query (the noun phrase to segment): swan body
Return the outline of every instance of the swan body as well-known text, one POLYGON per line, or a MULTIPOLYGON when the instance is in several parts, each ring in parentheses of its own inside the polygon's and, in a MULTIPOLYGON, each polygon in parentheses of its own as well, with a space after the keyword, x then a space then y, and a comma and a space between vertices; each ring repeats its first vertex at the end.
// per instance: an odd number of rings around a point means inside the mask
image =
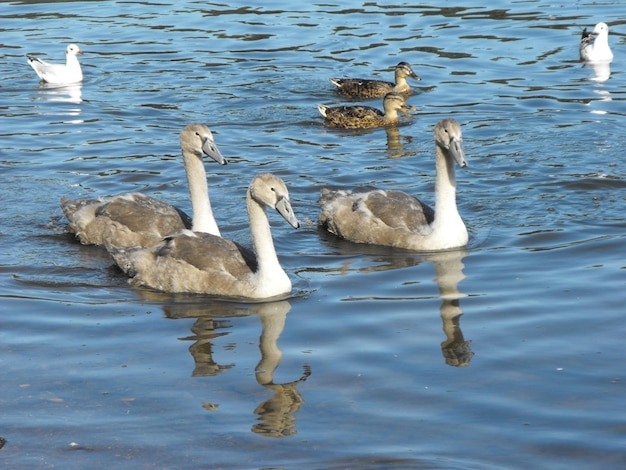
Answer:
POLYGON ((34 70, 38 77, 45 82, 52 84, 71 84, 81 82, 83 79, 82 69, 78 60, 77 55, 83 53, 76 44, 69 44, 66 49, 66 64, 51 64, 32 56, 27 56, 28 62, 34 70))
POLYGON ((131 193, 104 199, 61 200, 61 208, 69 221, 68 230, 74 234, 82 244, 111 245, 119 247, 138 246, 149 246, 157 243, 164 237, 189 228, 199 232, 205 232, 220 236, 211 208, 204 164, 201 156, 206 155, 223 165, 227 163, 215 143, 210 129, 203 124, 194 123, 185 127, 180 135, 180 142, 188 183, 192 208, 192 219, 175 207, 151 197, 140 193, 131 193))
POLYGON ((404 97, 398 93, 393 92, 386 94, 383 100, 384 112, 374 107, 360 105, 331 107, 324 105, 318 105, 319 112, 324 116, 325 120, 330 127, 351 128, 374 128, 397 124, 399 121, 398 111, 402 112, 406 117, 410 116, 407 110, 415 110, 415 108, 407 104, 404 97))
POLYGON ((468 239, 468 232, 458 212, 456 204, 456 183, 454 167, 455 162, 462 167, 467 166, 462 144, 461 126, 455 119, 444 119, 435 126, 434 133, 436 149, 435 209, 401 191, 374 190, 369 192, 355 193, 339 190, 322 189, 319 202, 321 209, 319 224, 330 232, 340 237, 354 242, 390 246, 420 251, 433 251, 450 249, 467 245, 468 239))
POLYGON ((581 61, 589 62, 611 62, 613 58, 613 54, 608 43, 608 37, 609 29, 606 23, 601 22, 595 25, 594 31, 588 32, 586 28, 583 30, 579 48, 581 61))
POLYGON ((280 265, 273 243, 266 207, 275 208, 292 227, 299 228, 299 223, 291 207, 288 191, 282 179, 272 174, 262 174, 255 177, 248 188, 246 200, 254 251, 250 252, 232 241, 208 234, 188 231, 165 239, 155 246, 123 249, 107 247, 118 265, 130 278, 131 284, 149 287, 160 291, 178 293, 197 293, 231 297, 262 299, 289 293, 292 285, 290 279, 280 265))
POLYGON ((399 62, 395 69, 395 83, 387 81, 373 79, 351 78, 329 78, 330 82, 336 86, 338 92, 350 98, 383 98, 387 93, 394 92, 400 93, 406 96, 410 95, 411 89, 405 78, 410 77, 416 80, 422 79, 415 73, 407 62, 399 62))

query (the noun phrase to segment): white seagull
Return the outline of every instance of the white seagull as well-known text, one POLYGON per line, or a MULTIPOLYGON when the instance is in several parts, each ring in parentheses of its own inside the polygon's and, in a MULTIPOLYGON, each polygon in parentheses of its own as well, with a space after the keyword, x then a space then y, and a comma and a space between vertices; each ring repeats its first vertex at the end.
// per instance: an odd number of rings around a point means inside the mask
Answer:
POLYGON ((579 48, 581 61, 589 62, 611 62, 613 58, 613 54, 608 43, 608 36, 609 30, 607 24, 603 22, 601 22, 595 25, 594 31, 588 32, 586 28, 583 30, 579 48))
POLYGON ((77 83, 82 81, 83 76, 80 64, 76 55, 83 53, 76 44, 70 44, 66 50, 66 64, 51 64, 32 56, 27 56, 28 62, 42 81, 52 84, 60 85, 77 83))

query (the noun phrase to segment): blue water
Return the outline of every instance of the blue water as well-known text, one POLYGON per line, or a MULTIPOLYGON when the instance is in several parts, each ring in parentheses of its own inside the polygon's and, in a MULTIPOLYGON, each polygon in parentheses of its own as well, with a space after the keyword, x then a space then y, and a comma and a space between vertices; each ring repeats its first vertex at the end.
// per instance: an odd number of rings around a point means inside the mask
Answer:
POLYGON ((626 463, 626 429, 623 320, 626 282, 626 168, 622 157, 626 126, 624 73, 626 5, 620 0, 564 2, 445 2, 442 6, 379 2, 248 5, 198 2, 11 2, 2 4, 0 139, 0 371, 0 468, 38 468, 425 468, 460 469, 541 468, 623 468, 626 463), (80 245, 67 232, 58 199, 141 191, 190 209, 178 141, 179 130, 192 121, 208 123, 230 165, 207 164, 213 209, 224 236, 249 244, 244 200, 246 187, 257 172, 275 172, 285 180, 302 227, 295 232, 272 216, 273 236, 282 263, 294 282, 293 297, 278 303, 235 304, 201 296, 168 295, 131 287, 103 249, 80 245), (469 168, 458 171, 458 205, 471 234, 468 249, 440 254, 424 254, 344 243, 316 228, 319 188, 374 186, 406 190, 431 203, 434 171, 432 129, 437 120, 452 116, 462 123, 469 168), (316 105, 344 103, 326 79, 344 76, 391 77, 393 66, 404 59, 422 78, 409 101, 418 111, 397 129, 343 131, 324 127, 316 105), (70 41, 82 47, 83 84, 68 88, 43 87, 25 61, 26 53, 59 62, 70 41), (608 22, 614 58, 609 73, 580 65, 577 44, 582 29, 600 21, 608 22))

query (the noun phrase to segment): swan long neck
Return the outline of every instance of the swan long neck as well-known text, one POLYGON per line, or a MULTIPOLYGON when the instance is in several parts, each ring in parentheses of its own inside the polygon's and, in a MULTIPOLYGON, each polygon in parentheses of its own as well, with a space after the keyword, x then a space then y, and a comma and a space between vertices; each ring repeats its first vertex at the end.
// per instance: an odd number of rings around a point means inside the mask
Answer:
POLYGON ((250 228, 253 245, 257 256, 258 266, 258 273, 262 278, 263 274, 282 271, 275 249, 271 233, 271 229, 265 208, 252 197, 250 190, 248 190, 247 197, 247 207, 249 218, 250 228))
POLYGON ((183 155, 192 209, 193 231, 209 233, 217 236, 221 236, 219 229, 215 221, 210 203, 206 173, 202 157, 195 155, 188 151, 183 150, 183 155))
POLYGON ((436 145, 436 169, 435 192, 435 217, 433 225, 439 224, 452 217, 459 218, 456 200, 456 189, 455 164, 454 159, 447 156, 447 151, 439 145, 436 145))

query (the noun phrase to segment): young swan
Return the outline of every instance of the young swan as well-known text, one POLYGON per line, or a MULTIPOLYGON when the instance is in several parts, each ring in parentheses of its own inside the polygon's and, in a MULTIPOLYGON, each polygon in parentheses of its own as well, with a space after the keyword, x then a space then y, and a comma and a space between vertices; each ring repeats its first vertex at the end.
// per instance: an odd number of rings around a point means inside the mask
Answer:
POLYGON ((580 58, 586 62, 611 62, 613 58, 613 54, 608 43, 608 36, 609 30, 606 23, 601 22, 597 24, 592 32, 587 32, 586 28, 583 30, 579 46, 580 58))
POLYGON ((206 125, 194 123, 185 127, 180 135, 180 142, 188 183, 192 208, 192 225, 189 217, 174 206, 140 193, 129 193, 102 200, 85 199, 77 200, 61 199, 61 208, 69 221, 68 230, 76 235, 82 244, 109 245, 118 247, 141 246, 150 246, 160 242, 162 238, 189 228, 199 232, 206 232, 219 236, 220 232, 214 219, 210 203, 205 169, 202 156, 206 155, 222 165, 228 164, 215 144, 211 131, 206 125))
POLYGON ((399 93, 392 92, 385 95, 383 102, 384 112, 372 107, 360 105, 331 107, 323 105, 318 105, 319 112, 325 117, 326 121, 331 127, 352 128, 373 128, 396 124, 399 122, 398 111, 402 112, 405 116, 410 117, 406 109, 415 110, 415 108, 405 103, 405 98, 399 93))
POLYGON ((436 152, 435 210, 413 197, 403 192, 378 190, 360 193, 322 189, 319 202, 322 211, 319 220, 319 224, 335 235, 354 242, 390 246, 420 251, 430 251, 450 249, 466 245, 468 241, 468 232, 458 212, 456 204, 456 184, 454 166, 455 162, 462 167, 467 166, 462 144, 461 126, 455 119, 444 119, 435 126, 434 135, 436 152))
POLYGON ((27 56, 28 62, 34 70, 40 79, 48 83, 61 85, 77 83, 83 81, 83 76, 80 64, 76 55, 83 53, 76 44, 70 44, 66 49, 66 64, 51 64, 32 56, 27 56))
POLYGON ((131 279, 131 284, 149 287, 160 291, 176 293, 199 293, 230 297, 261 299, 290 293, 292 283, 278 261, 272 238, 266 207, 275 208, 292 227, 299 228, 299 223, 291 207, 287 188, 280 178, 271 174, 260 174, 253 179, 247 192, 247 207, 254 250, 254 254, 233 242, 216 236, 187 231, 165 239, 156 246, 147 248, 132 248, 124 250, 107 247, 118 265, 131 279))
POLYGON ((394 92, 400 93, 406 96, 410 95, 411 89, 405 78, 410 77, 416 80, 422 79, 415 73, 407 62, 399 62, 395 69, 395 83, 381 80, 354 78, 329 78, 330 82, 336 86, 338 92, 350 98, 383 98, 387 93, 394 92))

